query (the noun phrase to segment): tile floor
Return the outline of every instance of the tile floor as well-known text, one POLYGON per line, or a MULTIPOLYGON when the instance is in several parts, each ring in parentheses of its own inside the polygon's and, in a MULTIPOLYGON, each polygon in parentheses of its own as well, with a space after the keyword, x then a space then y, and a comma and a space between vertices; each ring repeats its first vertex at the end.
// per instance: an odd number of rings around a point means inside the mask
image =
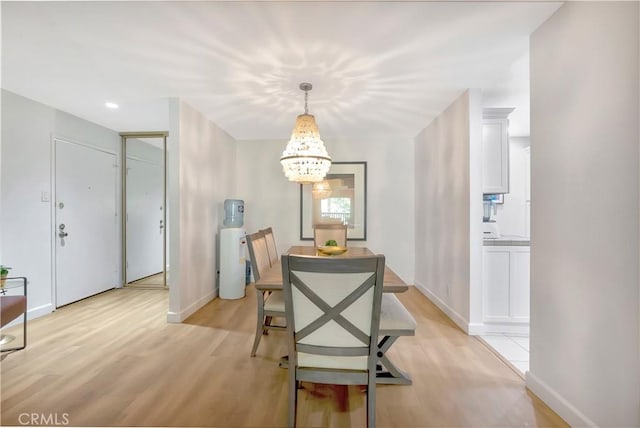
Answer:
POLYGON ((522 376, 529 370, 529 336, 522 336, 502 334, 486 334, 479 337, 500 355, 502 359, 509 363, 513 367, 519 371, 522 376))

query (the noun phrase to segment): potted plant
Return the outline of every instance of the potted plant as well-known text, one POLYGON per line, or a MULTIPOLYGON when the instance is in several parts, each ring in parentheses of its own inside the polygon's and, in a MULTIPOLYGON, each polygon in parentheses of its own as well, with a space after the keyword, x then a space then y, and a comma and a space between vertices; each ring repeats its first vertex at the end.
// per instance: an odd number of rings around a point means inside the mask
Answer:
POLYGON ((9 271, 12 268, 2 265, 0 265, 0 287, 4 287, 5 283, 5 280, 8 275, 9 271))

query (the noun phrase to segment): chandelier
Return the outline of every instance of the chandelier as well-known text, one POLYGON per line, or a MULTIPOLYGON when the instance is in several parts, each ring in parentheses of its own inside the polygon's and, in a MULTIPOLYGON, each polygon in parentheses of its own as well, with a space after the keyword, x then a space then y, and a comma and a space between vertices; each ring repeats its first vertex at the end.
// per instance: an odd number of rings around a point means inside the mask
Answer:
POLYGON ((299 88, 305 92, 305 110, 304 114, 298 115, 296 121, 291 137, 280 159, 285 176, 291 181, 302 183, 300 184, 319 182, 325 177, 331 165, 331 159, 328 154, 320 137, 318 128, 313 115, 308 114, 308 91, 312 89, 311 83, 301 83, 299 88))
POLYGON ((321 181, 313 183, 312 188, 312 199, 323 199, 327 198, 332 195, 332 190, 329 181, 325 180, 321 180, 321 181))

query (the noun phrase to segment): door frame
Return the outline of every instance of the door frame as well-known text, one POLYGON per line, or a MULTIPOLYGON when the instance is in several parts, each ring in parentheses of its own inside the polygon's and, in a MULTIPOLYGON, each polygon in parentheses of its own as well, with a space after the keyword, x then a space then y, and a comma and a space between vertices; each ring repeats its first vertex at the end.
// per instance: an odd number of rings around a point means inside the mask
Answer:
POLYGON ((126 188, 127 173, 126 154, 126 145, 127 139, 154 138, 163 138, 163 159, 162 163, 163 171, 163 208, 162 212, 163 232, 162 268, 163 278, 163 287, 167 289, 167 271, 166 267, 167 251, 167 236, 166 232, 167 224, 166 220, 167 202, 167 143, 168 131, 149 131, 147 132, 122 132, 118 134, 121 136, 121 156, 120 158, 121 172, 121 253, 122 257, 121 262, 122 267, 121 272, 122 286, 127 285, 127 255, 126 242, 127 225, 126 219, 127 215, 126 188))
MULTIPOLYGON (((57 184, 56 176, 57 172, 56 161, 56 146, 57 142, 67 143, 95 150, 115 156, 116 169, 121 167, 117 150, 113 150, 103 147, 66 137, 57 135, 51 135, 50 153, 51 165, 50 213, 51 225, 50 241, 51 253, 51 284, 50 293, 54 311, 58 309, 57 294, 57 260, 58 256, 57 251, 57 217, 56 204, 57 196, 56 192, 57 184)), ((115 176, 116 184, 115 182, 116 196, 115 194, 116 215, 118 215, 118 175, 116 172, 115 176)), ((118 255, 114 254, 115 259, 117 264, 118 255)), ((115 237, 117 241, 117 230, 115 230, 115 237)))

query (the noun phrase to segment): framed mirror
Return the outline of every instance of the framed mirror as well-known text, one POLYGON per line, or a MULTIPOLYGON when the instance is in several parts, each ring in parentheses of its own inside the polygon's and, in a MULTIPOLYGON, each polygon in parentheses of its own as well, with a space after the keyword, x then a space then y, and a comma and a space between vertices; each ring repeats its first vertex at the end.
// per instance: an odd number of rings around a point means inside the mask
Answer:
POLYGON ((313 240, 313 226, 320 223, 331 224, 347 224, 347 240, 366 240, 366 222, 367 162, 333 162, 329 171, 324 180, 318 183, 300 185, 300 240, 313 240))
POLYGON ((166 168, 167 132, 141 132, 139 133, 122 133, 122 227, 122 259, 123 285, 147 288, 167 288, 167 233, 166 168))

